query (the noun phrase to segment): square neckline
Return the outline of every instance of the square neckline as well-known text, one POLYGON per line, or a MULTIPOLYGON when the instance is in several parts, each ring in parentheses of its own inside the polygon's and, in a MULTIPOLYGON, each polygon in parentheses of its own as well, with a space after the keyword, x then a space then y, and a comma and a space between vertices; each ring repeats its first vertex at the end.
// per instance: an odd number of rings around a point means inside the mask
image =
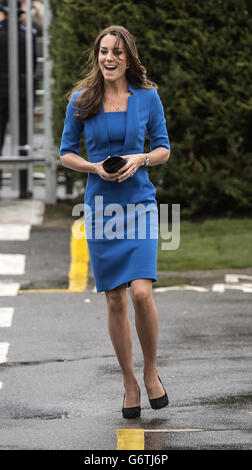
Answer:
POLYGON ((127 111, 113 111, 105 112, 104 110, 104 114, 118 114, 127 113, 127 111))
POLYGON ((125 111, 105 111, 104 109, 104 105, 102 101, 102 105, 103 113, 106 114, 112 114, 116 113, 114 114, 123 113, 127 113, 128 110, 129 100, 133 95, 133 93, 130 88, 131 88, 129 84, 128 86, 128 90, 130 94, 128 97, 127 106, 127 110, 125 111))

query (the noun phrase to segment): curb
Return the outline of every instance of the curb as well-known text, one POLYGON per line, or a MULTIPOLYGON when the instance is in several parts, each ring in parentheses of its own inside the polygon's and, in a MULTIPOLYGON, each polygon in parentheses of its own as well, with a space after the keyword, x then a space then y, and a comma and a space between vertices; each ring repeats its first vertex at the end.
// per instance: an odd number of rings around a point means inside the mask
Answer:
POLYGON ((230 274, 238 274, 252 276, 252 267, 248 267, 246 268, 237 268, 223 269, 215 270, 217 269, 209 270, 200 270, 178 271, 158 271, 158 282, 167 281, 176 282, 181 285, 182 281, 189 282, 193 284, 204 285, 204 286, 218 282, 224 282, 225 275, 230 274))

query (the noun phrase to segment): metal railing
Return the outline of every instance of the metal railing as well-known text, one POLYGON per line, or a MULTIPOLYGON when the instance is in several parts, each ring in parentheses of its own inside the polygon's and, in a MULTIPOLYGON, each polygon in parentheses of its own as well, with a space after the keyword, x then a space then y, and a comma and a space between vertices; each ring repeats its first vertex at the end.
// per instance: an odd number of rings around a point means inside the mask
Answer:
POLYGON ((18 31, 17 0, 8 0, 8 56, 9 68, 8 72, 9 80, 9 117, 11 144, 10 151, 11 155, 0 157, 0 169, 10 169, 12 173, 13 185, 16 190, 19 190, 19 180, 17 176, 18 169, 26 169, 28 173, 27 187, 28 191, 33 191, 33 171, 35 163, 45 167, 45 203, 55 203, 56 199, 56 172, 57 162, 55 158, 55 149, 53 144, 51 124, 51 88, 52 82, 51 73, 52 63, 49 57, 49 42, 48 29, 51 19, 50 5, 48 0, 44 0, 43 37, 43 56, 37 60, 43 63, 43 90, 37 90, 35 94, 44 96, 43 116, 44 126, 44 156, 39 158, 34 158, 34 145, 33 141, 34 133, 34 92, 33 85, 34 81, 33 60, 32 23, 31 12, 31 0, 26 0, 26 28, 25 33, 26 55, 26 74, 27 118, 27 144, 21 148, 19 145, 19 103, 18 64, 18 31), (19 156, 20 151, 26 149, 27 156, 19 156))

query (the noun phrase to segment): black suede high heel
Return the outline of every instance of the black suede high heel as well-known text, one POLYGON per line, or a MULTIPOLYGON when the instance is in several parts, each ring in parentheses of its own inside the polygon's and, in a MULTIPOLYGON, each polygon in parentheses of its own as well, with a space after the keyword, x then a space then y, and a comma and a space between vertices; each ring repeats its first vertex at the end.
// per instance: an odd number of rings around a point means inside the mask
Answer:
MULTIPOLYGON (((160 409, 168 405, 169 402, 167 394, 162 382, 159 376, 158 377, 158 378, 164 389, 165 393, 164 395, 158 398, 150 399, 149 396, 148 396, 151 407, 154 409, 160 409)), ((148 391, 147 394, 148 395, 148 391)))
MULTIPOLYGON (((123 418, 127 418, 125 419, 132 418, 136 418, 140 417, 141 412, 141 408, 140 406, 132 407, 128 407, 126 408, 123 406, 122 410, 123 418)), ((140 403, 141 394, 139 386, 138 385, 139 393, 139 401, 140 403)), ((123 404, 124 406, 125 394, 125 392, 124 395, 123 404)))

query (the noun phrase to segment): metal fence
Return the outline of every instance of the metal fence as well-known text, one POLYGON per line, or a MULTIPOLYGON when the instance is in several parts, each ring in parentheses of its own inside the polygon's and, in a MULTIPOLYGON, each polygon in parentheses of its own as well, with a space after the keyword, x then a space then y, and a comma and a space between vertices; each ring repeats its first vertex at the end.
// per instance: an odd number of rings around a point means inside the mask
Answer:
POLYGON ((51 89, 52 83, 51 72, 52 64, 49 58, 49 39, 48 28, 50 24, 51 15, 49 1, 44 0, 43 37, 43 55, 40 59, 43 64, 43 90, 37 90, 38 94, 43 95, 43 119, 44 123, 43 130, 44 143, 43 147, 43 157, 37 158, 34 154, 34 88, 33 51, 31 4, 31 0, 26 0, 25 46, 26 50, 26 92, 27 126, 27 134, 26 145, 22 147, 19 144, 20 140, 19 131, 19 123, 20 115, 19 111, 18 54, 18 18, 17 11, 18 7, 17 0, 8 0, 8 68, 9 106, 9 119, 11 143, 10 149, 10 155, 6 156, 0 158, 0 169, 8 168, 12 171, 13 185, 14 189, 19 190, 19 180, 16 173, 21 169, 26 169, 28 174, 27 183, 28 189, 32 194, 33 190, 33 175, 34 165, 43 165, 45 169, 45 202, 50 204, 56 202, 56 166, 55 149, 53 144, 51 124, 51 89), (26 156, 20 154, 22 150, 26 152, 26 156))

